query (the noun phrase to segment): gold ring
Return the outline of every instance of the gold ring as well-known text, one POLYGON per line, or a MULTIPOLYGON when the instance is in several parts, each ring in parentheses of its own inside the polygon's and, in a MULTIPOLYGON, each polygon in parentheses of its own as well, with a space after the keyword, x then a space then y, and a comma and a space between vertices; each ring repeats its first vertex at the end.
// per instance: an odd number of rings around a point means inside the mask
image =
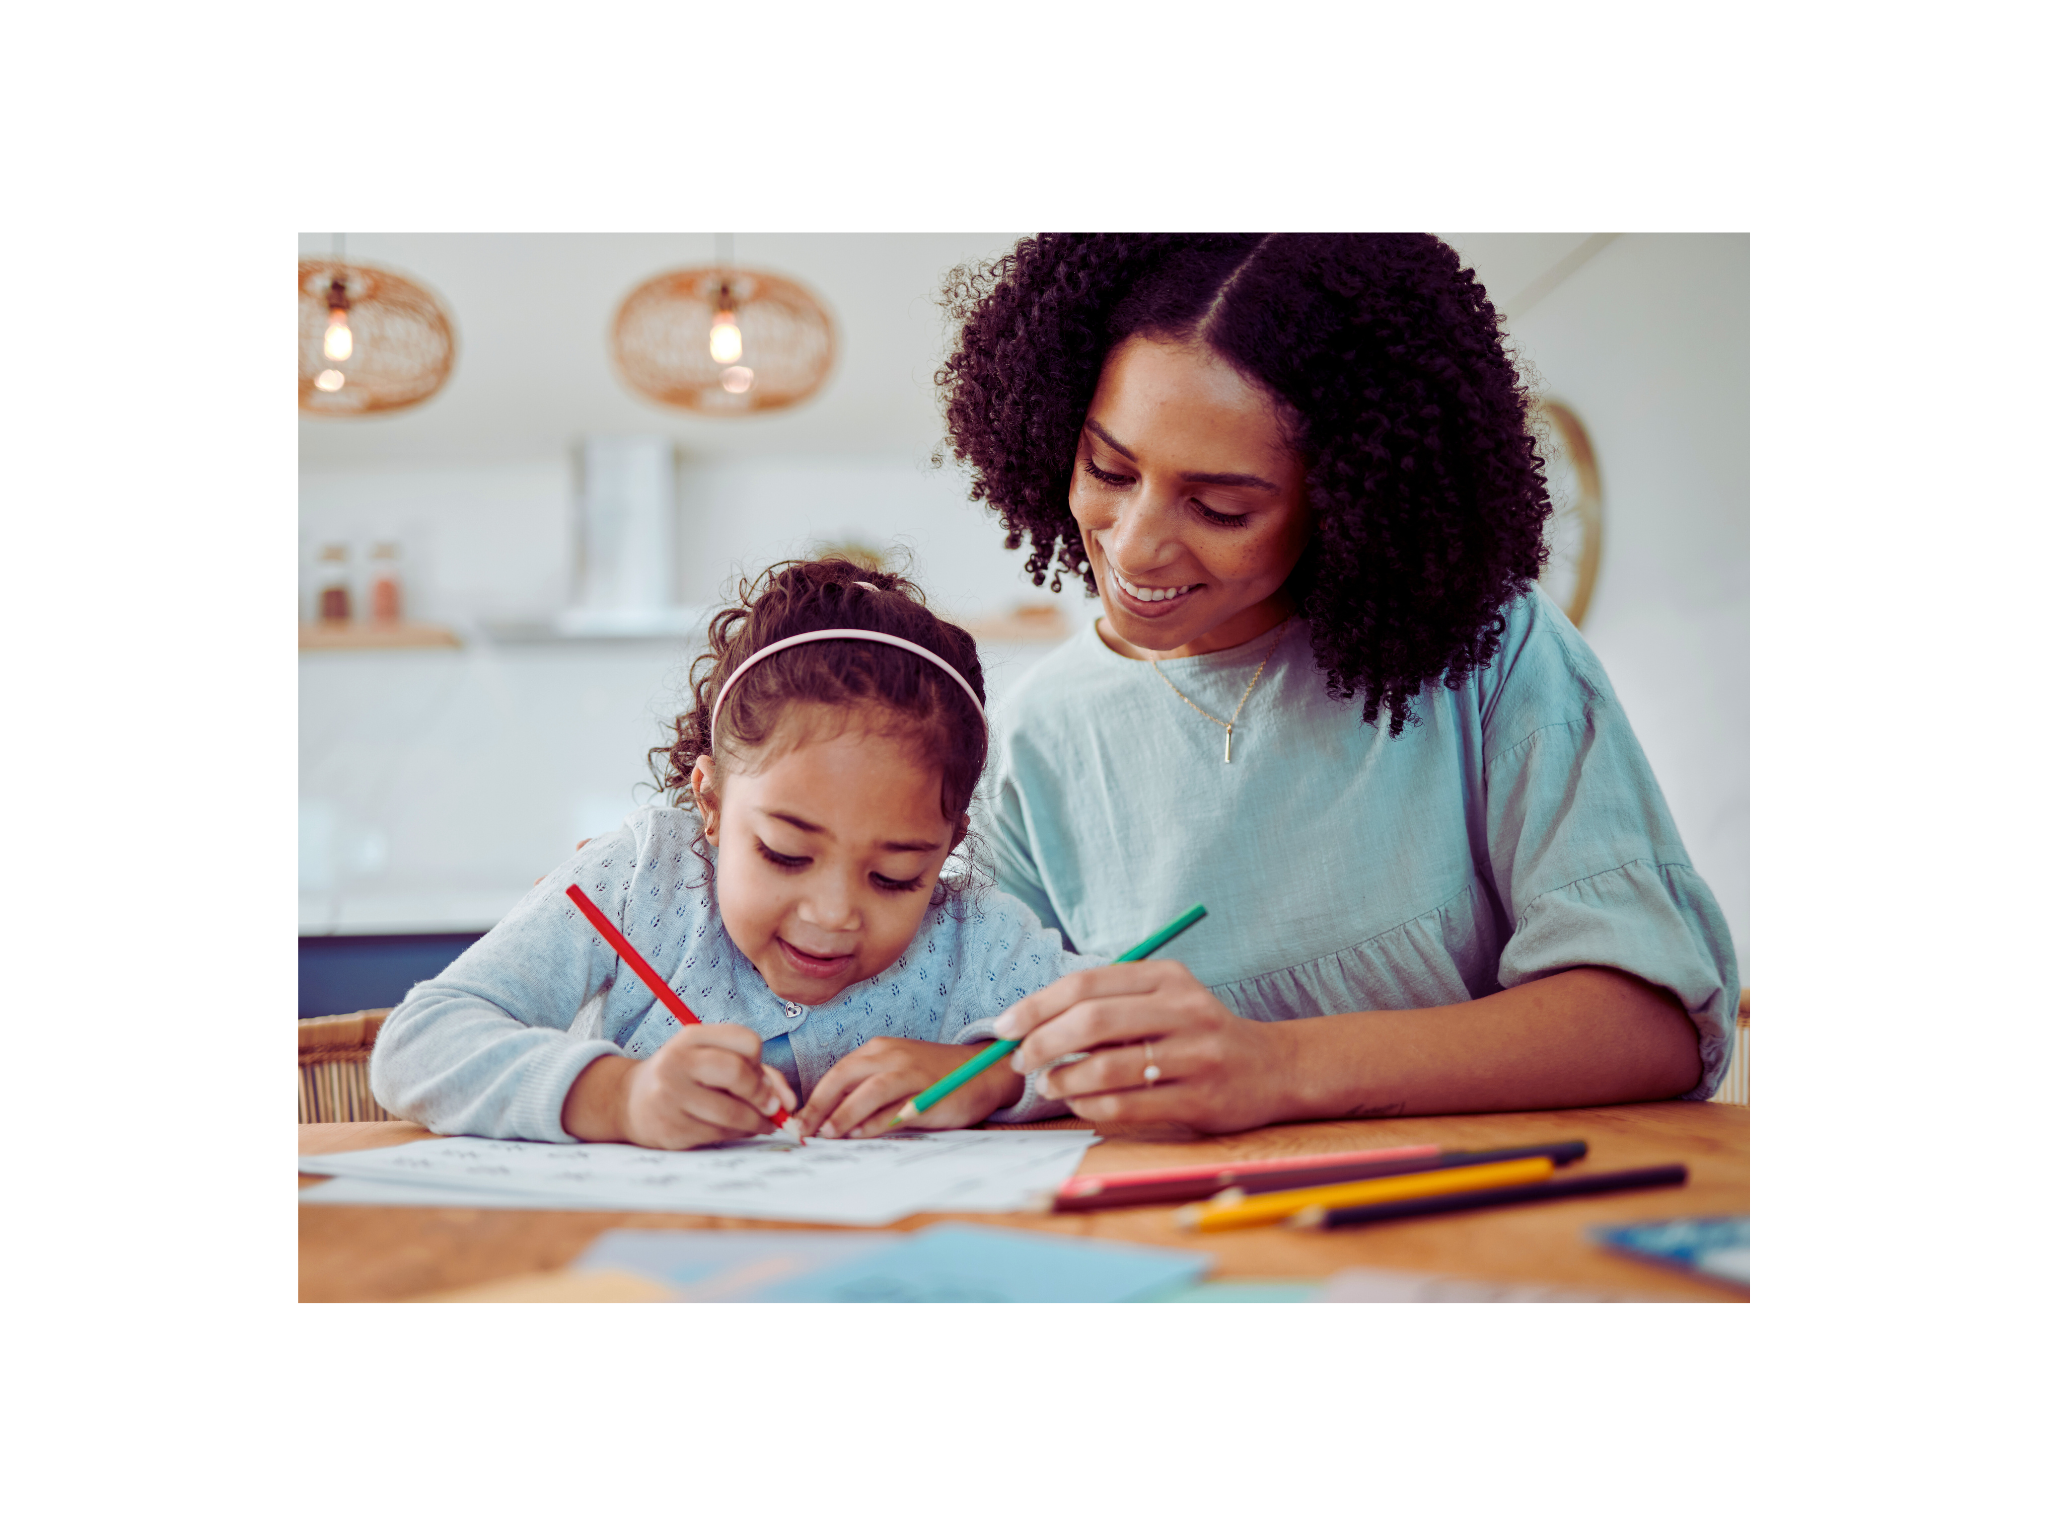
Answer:
POLYGON ((1144 1051, 1147 1063, 1142 1074, 1146 1088, 1153 1087, 1162 1075, 1161 1069, 1153 1059, 1153 1044, 1149 1040, 1144 1043, 1144 1051))

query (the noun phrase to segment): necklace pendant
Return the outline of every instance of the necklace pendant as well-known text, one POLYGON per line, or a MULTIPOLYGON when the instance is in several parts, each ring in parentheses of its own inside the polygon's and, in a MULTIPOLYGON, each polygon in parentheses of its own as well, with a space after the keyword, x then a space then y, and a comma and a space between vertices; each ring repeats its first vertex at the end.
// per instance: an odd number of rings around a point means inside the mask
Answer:
POLYGON ((1229 764, 1232 760, 1232 736, 1234 729, 1234 724, 1225 724, 1225 740, 1224 763, 1229 764))

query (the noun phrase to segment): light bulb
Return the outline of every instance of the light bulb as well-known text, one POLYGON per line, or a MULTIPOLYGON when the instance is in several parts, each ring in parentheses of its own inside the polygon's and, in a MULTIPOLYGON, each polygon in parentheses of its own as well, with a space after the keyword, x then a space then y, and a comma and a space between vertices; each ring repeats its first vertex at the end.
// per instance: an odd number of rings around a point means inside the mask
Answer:
POLYGON ((723 370, 720 376, 721 387, 729 394, 745 394, 751 387, 754 380, 754 370, 744 366, 731 366, 723 370))
POLYGON ((348 311, 343 307, 330 308, 328 325, 324 336, 323 351, 327 358, 336 361, 345 361, 352 355, 353 345, 352 332, 348 323, 348 311))
POLYGON ((314 380, 315 388, 323 392, 334 392, 340 390, 345 382, 343 374, 338 370, 329 368, 318 374, 314 380))
POLYGON ((733 311, 722 310, 716 313, 709 335, 709 351, 714 361, 724 364, 736 363, 742 355, 742 337, 733 311))

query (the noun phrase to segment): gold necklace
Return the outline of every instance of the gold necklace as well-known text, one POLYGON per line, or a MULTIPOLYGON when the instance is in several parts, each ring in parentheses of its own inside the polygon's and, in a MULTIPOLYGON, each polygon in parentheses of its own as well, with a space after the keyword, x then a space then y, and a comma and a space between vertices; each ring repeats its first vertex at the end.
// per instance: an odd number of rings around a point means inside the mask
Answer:
POLYGON ((1151 661, 1152 668, 1189 707, 1214 723, 1223 726, 1225 735, 1223 761, 1228 765, 1232 760, 1232 740, 1235 724, 1252 692, 1271 659, 1292 617, 1282 622, 1273 642, 1247 686, 1232 717, 1227 722, 1209 713, 1180 690, 1159 668, 1156 660, 1151 661))

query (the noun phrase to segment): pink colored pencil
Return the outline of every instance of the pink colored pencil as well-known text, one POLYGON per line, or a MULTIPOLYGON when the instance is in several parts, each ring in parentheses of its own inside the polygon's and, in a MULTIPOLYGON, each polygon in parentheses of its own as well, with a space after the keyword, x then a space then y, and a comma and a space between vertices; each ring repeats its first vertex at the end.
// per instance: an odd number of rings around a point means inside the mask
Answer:
POLYGON ((1380 1161, 1403 1161, 1437 1156, 1442 1149, 1436 1144, 1419 1145, 1245 1161, 1179 1166, 1073 1177, 1057 1193, 1062 1197, 1086 1197, 1130 1185, 1150 1184, 1162 1181, 1221 1177, 1258 1172, 1273 1172, 1380 1161))

